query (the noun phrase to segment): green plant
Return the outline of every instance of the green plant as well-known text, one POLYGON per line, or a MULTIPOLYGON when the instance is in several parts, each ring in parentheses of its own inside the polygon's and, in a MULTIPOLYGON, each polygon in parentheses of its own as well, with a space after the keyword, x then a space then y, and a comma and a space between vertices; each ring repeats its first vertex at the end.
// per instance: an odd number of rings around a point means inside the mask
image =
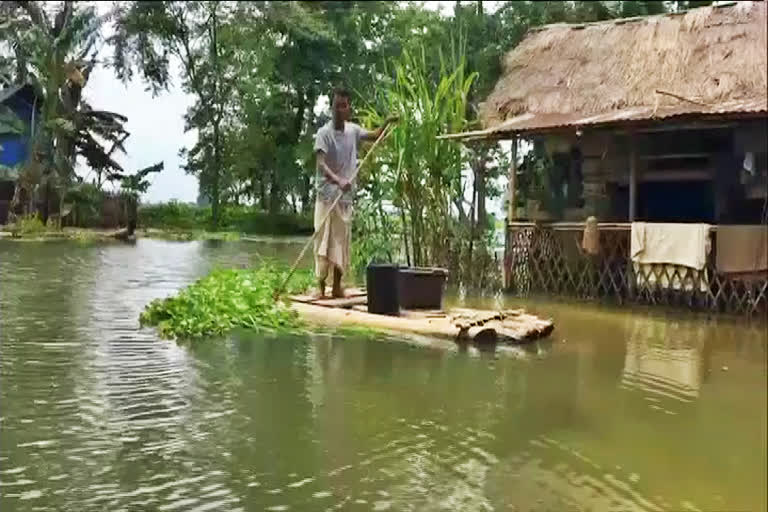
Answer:
POLYGON ((16 224, 15 231, 22 235, 32 235, 44 233, 46 231, 46 227, 37 213, 25 215, 17 219, 16 224))
MULTIPOLYGON (((435 61, 423 46, 414 51, 406 50, 394 61, 391 81, 380 88, 381 94, 377 101, 378 108, 400 115, 400 121, 366 174, 370 180, 375 180, 384 191, 376 196, 372 194, 372 200, 379 203, 378 214, 382 211, 381 202, 384 196, 390 198, 399 215, 400 237, 407 263, 419 266, 436 265, 457 269, 464 245, 472 246, 474 232, 461 225, 474 223, 474 208, 468 213, 463 199, 467 180, 461 174, 468 161, 460 145, 436 138, 441 134, 461 132, 469 127, 467 116, 468 105, 467 98, 477 75, 466 71, 465 40, 460 36, 457 41, 452 40, 448 57, 439 50, 436 70, 435 61)), ((369 107, 366 117, 367 124, 378 125, 381 121, 375 107, 369 107)), ((364 236, 376 240, 377 225, 370 223, 364 236)), ((366 242, 357 242, 361 244, 360 254, 378 247, 365 247, 366 242)), ((393 231, 384 229, 380 232, 386 236, 393 231)), ((459 276, 459 272, 451 272, 452 277, 459 276)), ((378 187, 368 186, 373 191, 378 187)))
MULTIPOLYGON (((281 330, 297 329, 301 323, 296 313, 288 307, 287 301, 274 301, 273 294, 288 273, 283 266, 267 261, 255 270, 229 269, 216 270, 183 290, 176 296, 151 302, 140 316, 141 325, 156 326, 161 336, 168 338, 189 339, 223 335, 235 328, 281 330)), ((313 283, 312 274, 308 271, 299 271, 294 275, 285 294, 303 292, 313 283)))
POLYGON ((352 276, 358 280, 364 280, 366 268, 371 262, 393 262, 397 254, 396 242, 393 238, 393 233, 396 223, 395 219, 388 218, 384 212, 379 210, 374 202, 364 199, 358 202, 355 215, 353 219, 352 236, 352 241, 350 249, 350 264, 352 276))
POLYGON ((100 211, 101 205, 104 199, 104 193, 95 185, 87 183, 80 183, 68 189, 64 196, 64 202, 72 205, 70 214, 71 218, 71 224, 82 227, 93 227, 97 226, 100 218, 100 211))
MULTIPOLYGON (((313 220, 307 216, 292 214, 271 214, 261 211, 249 206, 233 206, 222 206, 219 227, 223 230, 252 234, 296 235, 303 234, 311 234, 313 230, 313 220)), ((140 206, 138 210, 139 224, 145 228, 153 228, 167 230, 201 230, 211 226, 211 207, 200 207, 193 205, 171 201, 167 203, 140 206)))

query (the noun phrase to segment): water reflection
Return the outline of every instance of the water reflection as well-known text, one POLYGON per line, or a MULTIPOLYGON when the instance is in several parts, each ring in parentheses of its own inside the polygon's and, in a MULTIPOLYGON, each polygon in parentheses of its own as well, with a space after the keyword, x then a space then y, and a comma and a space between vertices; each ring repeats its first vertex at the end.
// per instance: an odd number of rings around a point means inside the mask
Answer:
POLYGON ((678 323, 647 319, 633 322, 628 338, 622 384, 625 389, 635 390, 646 393, 651 408, 662 409, 656 402, 665 399, 683 402, 689 402, 698 398, 701 385, 704 366, 703 356, 706 352, 703 346, 706 342, 705 327, 688 325, 683 329, 678 323))
MULTIPOLYGON (((140 240, 134 246, 68 247, 41 244, 0 246, 2 329, 0 335, 0 506, 1 510, 572 510, 761 510, 766 499, 766 346, 764 330, 737 325, 566 304, 526 303, 531 312, 556 318, 554 337, 521 347, 498 347, 492 352, 424 349, 390 337, 373 340, 332 336, 269 336, 239 332, 224 339, 184 345, 157 340, 152 330, 139 330, 137 316, 147 302, 168 295, 216 266, 246 266, 268 255, 292 260, 302 244, 163 242, 140 240)), ((476 299, 478 307, 518 307, 520 302, 476 299)))

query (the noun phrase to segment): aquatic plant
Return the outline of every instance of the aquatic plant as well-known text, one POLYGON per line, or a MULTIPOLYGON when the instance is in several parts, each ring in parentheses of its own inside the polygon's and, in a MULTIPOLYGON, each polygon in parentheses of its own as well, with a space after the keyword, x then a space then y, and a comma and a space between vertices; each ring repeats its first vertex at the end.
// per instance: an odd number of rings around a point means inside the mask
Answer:
MULTIPOLYGON (((178 295, 151 302, 140 316, 141 326, 155 326, 163 338, 190 339, 223 335, 235 328, 277 330, 294 330, 301 326, 298 315, 289 307, 286 301, 274 301, 273 294, 287 274, 287 268, 272 262, 266 261, 256 269, 218 269, 184 289, 178 295)), ((306 290, 312 284, 312 273, 304 269, 294 275, 284 296, 306 290)))

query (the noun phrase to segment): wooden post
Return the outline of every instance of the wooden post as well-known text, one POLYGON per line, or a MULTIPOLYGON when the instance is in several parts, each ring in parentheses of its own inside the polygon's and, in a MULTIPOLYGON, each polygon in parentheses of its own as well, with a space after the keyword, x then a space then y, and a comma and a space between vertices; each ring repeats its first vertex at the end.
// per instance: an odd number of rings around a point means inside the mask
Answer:
MULTIPOLYGON (((629 196, 629 222, 633 222, 636 220, 637 206, 637 165, 638 161, 637 148, 637 141, 635 133, 630 133, 630 157, 629 196)), ((635 285, 636 285, 631 258, 627 258, 627 271, 626 275, 628 280, 627 287, 630 301, 635 299, 635 285)))
POLYGON ((513 136, 511 150, 511 162, 508 175, 508 210, 507 221, 509 222, 516 219, 516 180, 517 162, 516 164, 517 156, 517 136, 513 136))
POLYGON ((637 165, 638 161, 637 148, 637 142, 635 134, 630 134, 630 163, 629 190, 629 221, 633 223, 636 219, 637 211, 637 165))
POLYGON ((507 268, 507 262, 510 257, 511 245, 509 223, 516 219, 516 197, 517 145, 517 136, 513 136, 511 150, 511 161, 508 173, 508 204, 507 221, 505 224, 505 245, 504 258, 502 266, 503 271, 502 274, 505 289, 509 289, 511 285, 511 280, 510 269, 507 268))

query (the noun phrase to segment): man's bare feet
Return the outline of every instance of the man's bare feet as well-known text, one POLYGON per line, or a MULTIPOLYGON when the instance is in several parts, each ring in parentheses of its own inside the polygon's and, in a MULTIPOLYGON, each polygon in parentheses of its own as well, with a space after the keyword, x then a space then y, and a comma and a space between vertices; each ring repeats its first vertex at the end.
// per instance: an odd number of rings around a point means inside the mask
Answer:
POLYGON ((312 294, 313 298, 317 299, 321 299, 326 297, 325 292, 325 282, 321 281, 319 282, 318 283, 318 289, 312 294))
POLYGON ((344 298, 344 289, 341 283, 342 278, 342 274, 338 268, 334 268, 333 276, 332 297, 335 298, 344 298))

